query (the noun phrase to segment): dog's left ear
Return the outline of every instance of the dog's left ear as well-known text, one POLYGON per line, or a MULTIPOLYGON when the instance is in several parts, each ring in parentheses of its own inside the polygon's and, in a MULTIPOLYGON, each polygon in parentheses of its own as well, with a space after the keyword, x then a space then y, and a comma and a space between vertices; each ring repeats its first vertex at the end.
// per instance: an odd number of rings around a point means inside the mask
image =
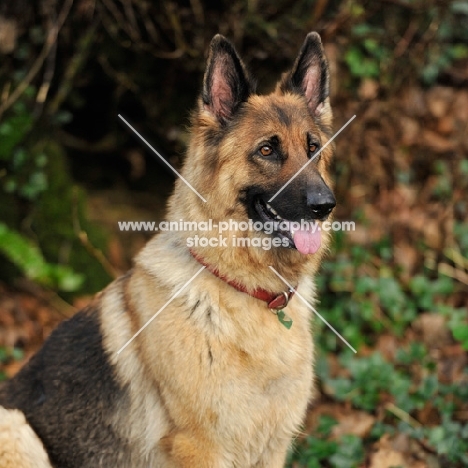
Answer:
POLYGON ((329 94, 329 73, 328 64, 324 52, 319 34, 315 32, 312 32, 307 35, 294 64, 291 72, 285 75, 280 83, 280 90, 283 92, 291 92, 300 94, 305 96, 310 112, 314 115, 320 115, 325 101, 329 94))
POLYGON ((225 124, 234 114, 242 102, 246 102, 251 92, 253 87, 249 79, 248 74, 241 60, 233 46, 226 38, 218 34, 213 39, 211 43, 207 66, 204 77, 202 96, 202 101, 203 107, 211 112, 218 120, 221 124, 225 124))

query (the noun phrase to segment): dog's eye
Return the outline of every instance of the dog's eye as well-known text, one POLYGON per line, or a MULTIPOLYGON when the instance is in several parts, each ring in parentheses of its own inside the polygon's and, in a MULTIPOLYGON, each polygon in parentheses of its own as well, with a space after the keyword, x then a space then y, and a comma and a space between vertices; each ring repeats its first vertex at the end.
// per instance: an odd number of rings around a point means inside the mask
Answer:
POLYGON ((309 144, 309 151, 312 156, 319 148, 319 145, 314 143, 310 143, 312 144, 309 144))
POLYGON ((265 145, 261 147, 259 151, 262 156, 266 157, 270 156, 273 152, 273 151, 272 147, 268 145, 265 145))

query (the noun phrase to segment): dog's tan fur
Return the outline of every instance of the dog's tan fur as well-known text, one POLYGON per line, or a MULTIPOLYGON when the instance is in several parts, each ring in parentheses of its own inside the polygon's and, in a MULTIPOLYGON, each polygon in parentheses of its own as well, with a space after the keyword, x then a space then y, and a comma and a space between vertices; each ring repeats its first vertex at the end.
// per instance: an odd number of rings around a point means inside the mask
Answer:
MULTIPOLYGON (((295 296, 286 309, 294 323, 288 331, 263 302, 235 289, 206 269, 178 294, 202 267, 187 248, 187 238, 195 234, 218 238, 219 231, 209 232, 162 232, 153 238, 137 257, 133 270, 113 283, 96 297, 94 307, 98 312, 103 348, 112 367, 113 378, 126 392, 125 404, 117 405, 109 423, 118 438, 129 443, 115 467, 221 468, 236 467, 278 468, 284 465, 287 448, 300 427, 313 391, 313 342, 310 329, 311 311, 295 296), (118 355, 119 350, 162 308, 160 314, 118 355)), ((327 96, 312 109, 307 96, 287 89, 284 78, 271 95, 250 95, 227 132, 223 130, 224 108, 200 100, 198 110, 192 117, 191 141, 183 174, 207 199, 206 204, 179 179, 169 203, 168 220, 200 221, 233 219, 246 220, 246 212, 239 195, 246 183, 270 188, 272 181, 279 187, 307 162, 304 134, 310 132, 320 136, 322 145, 330 138, 331 112, 327 96), (279 137, 288 158, 281 167, 260 161, 255 168, 247 163, 247 154, 272 132, 279 137), (288 116, 282 119, 278 107, 288 116)), ((329 240, 325 234, 320 252, 305 256, 295 250, 280 248, 268 250, 248 248, 194 248, 195 252, 228 279, 241 282, 249 292, 261 288, 271 291, 284 291, 285 285, 267 266, 272 266, 297 288, 298 294, 314 302, 313 278, 329 240)), ((329 184, 328 169, 333 149, 327 148, 313 169, 329 184)), ((0 468, 27 467, 26 449, 19 449, 25 461, 16 465, 0 463, 0 468)), ((226 236, 268 236, 264 234, 229 231, 226 236)), ((314 35, 315 47, 321 45, 314 35)), ((104 462, 95 466, 111 467, 104 462)))
POLYGON ((42 444, 40 440, 27 422, 23 414, 17 410, 6 410, 0 407, 0 468, 50 468, 50 462, 42 444))

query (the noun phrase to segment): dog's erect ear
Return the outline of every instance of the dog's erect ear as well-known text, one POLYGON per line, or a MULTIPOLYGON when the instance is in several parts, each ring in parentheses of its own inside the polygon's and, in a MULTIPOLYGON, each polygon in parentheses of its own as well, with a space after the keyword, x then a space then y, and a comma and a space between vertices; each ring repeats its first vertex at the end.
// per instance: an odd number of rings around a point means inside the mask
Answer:
POLYGON ((292 92, 301 94, 306 98, 310 112, 319 116, 324 102, 329 94, 329 75, 328 64, 324 52, 319 34, 315 32, 311 32, 307 36, 302 46, 292 69, 283 79, 280 84, 280 90, 284 92, 292 92))
POLYGON ((204 77, 203 85, 202 98, 204 108, 208 110, 223 124, 231 118, 241 103, 246 101, 252 91, 252 86, 245 68, 242 62, 231 43, 221 35, 216 35, 211 42, 207 66, 204 77))

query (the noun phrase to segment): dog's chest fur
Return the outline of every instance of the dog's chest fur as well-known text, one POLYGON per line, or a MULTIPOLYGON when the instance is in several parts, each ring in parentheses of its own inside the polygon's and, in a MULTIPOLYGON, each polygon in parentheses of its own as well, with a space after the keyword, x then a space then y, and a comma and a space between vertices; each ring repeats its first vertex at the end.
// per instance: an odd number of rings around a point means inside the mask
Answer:
POLYGON ((166 254, 155 242, 146 248, 157 252, 147 252, 139 258, 158 258, 150 264, 141 259, 131 276, 113 284, 104 293, 102 300, 102 321, 107 334, 104 341, 119 381, 128 386, 131 404, 128 412, 120 412, 119 417, 126 418, 128 432, 137 442, 145 457, 160 449, 154 442, 181 432, 196 438, 202 433, 200 444, 206 443, 206 439, 219 450, 219 466, 255 466, 268 446, 289 439, 298 429, 311 396, 312 378, 312 341, 309 329, 309 312, 296 301, 287 308, 294 317, 294 325, 289 331, 279 323, 274 315, 247 295, 228 289, 221 294, 219 289, 223 284, 208 272, 203 272, 199 278, 203 288, 195 284, 166 307, 141 335, 117 356, 116 352, 132 337, 132 320, 134 329, 146 323, 164 304, 163 299, 179 289, 197 270, 199 265, 194 261, 181 277, 178 262, 186 263, 185 252, 177 256, 172 247, 166 254), (161 268, 169 260, 174 269, 161 268), (146 405, 152 406, 150 414, 141 409, 146 405), (145 388, 145 400, 141 395, 141 387, 145 388), (173 276, 167 271, 177 271, 173 276), (119 312, 125 308, 128 313, 119 312))

